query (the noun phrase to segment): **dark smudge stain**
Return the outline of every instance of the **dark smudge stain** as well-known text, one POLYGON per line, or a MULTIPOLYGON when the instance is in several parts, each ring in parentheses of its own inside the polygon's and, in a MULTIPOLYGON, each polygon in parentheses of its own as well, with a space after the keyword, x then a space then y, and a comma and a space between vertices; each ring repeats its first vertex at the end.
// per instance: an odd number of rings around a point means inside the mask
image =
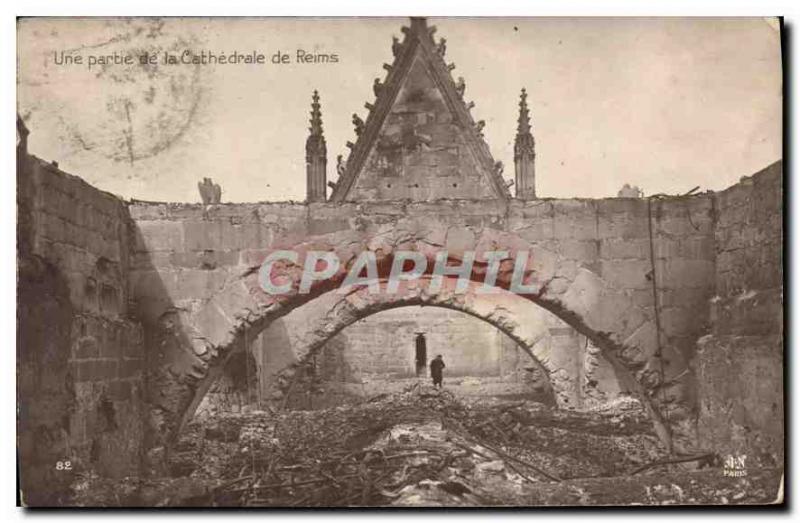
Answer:
POLYGON ((65 124, 66 135, 78 151, 92 151, 116 162, 133 164, 167 151, 185 137, 197 119, 204 93, 202 66, 183 65, 163 66, 161 62, 164 52, 179 54, 185 49, 195 49, 200 43, 195 37, 169 30, 162 19, 126 20, 126 31, 98 44, 89 46, 96 54, 115 51, 137 57, 146 53, 158 55, 158 64, 142 63, 137 58, 132 66, 114 65, 97 66, 96 80, 104 82, 105 99, 96 101, 105 107, 104 119, 93 125, 65 124))

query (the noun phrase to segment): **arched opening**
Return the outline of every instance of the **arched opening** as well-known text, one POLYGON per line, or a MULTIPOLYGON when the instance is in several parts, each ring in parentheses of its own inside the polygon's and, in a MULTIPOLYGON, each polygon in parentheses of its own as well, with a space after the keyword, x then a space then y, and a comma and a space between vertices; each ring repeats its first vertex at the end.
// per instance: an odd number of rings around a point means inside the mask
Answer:
MULTIPOLYGON (((290 262, 272 267, 272 274, 289 292, 271 296, 260 289, 259 268, 269 251, 248 254, 249 268, 198 308, 184 312, 180 336, 190 355, 181 357, 188 367, 174 392, 153 411, 158 432, 173 442, 223 367, 233 349, 288 313, 331 293, 340 296, 330 313, 341 317, 308 333, 306 346, 313 352, 334 334, 359 317, 390 308, 411 305, 440 305, 496 321, 499 328, 525 346, 531 344, 524 326, 512 314, 503 314, 488 301, 476 300, 475 292, 456 293, 456 279, 446 275, 442 284, 432 289, 430 269, 442 248, 457 244, 457 252, 503 250, 512 260, 526 248, 530 257, 521 274, 522 282, 534 282, 537 290, 514 295, 551 313, 592 343, 612 366, 623 387, 643 404, 664 447, 672 449, 672 430, 678 430, 691 443, 690 425, 680 423, 691 415, 690 397, 686 396, 691 376, 682 357, 668 344, 659 353, 651 311, 637 303, 635 295, 604 280, 587 267, 560 264, 564 254, 528 242, 512 234, 488 228, 478 229, 445 226, 410 219, 384 226, 380 235, 367 236, 361 231, 346 231, 290 244, 301 260, 309 251, 327 252, 341 261, 334 273, 314 281, 300 293, 303 263, 290 262), (395 292, 366 295, 364 286, 338 294, 349 268, 363 253, 372 253, 378 258, 378 279, 383 286, 398 250, 418 252, 429 266, 416 280, 402 281, 395 292)), ((515 264, 501 263, 492 288, 505 293, 510 287, 515 264)), ((470 287, 483 284, 488 265, 475 262, 467 278, 470 287)), ((451 253, 446 263, 458 265, 460 257, 451 253)), ((176 379, 166 375, 165 383, 176 379)))
POLYGON ((418 332, 415 337, 415 368, 416 376, 418 377, 424 374, 427 364, 428 359, 427 350, 427 340, 424 333, 418 332))
MULTIPOLYGON (((460 395, 525 398, 572 410, 585 410, 631 393, 625 379, 590 340, 549 312, 511 293, 505 292, 487 297, 469 293, 470 299, 453 302, 419 294, 394 301, 363 293, 364 300, 329 292, 275 320, 262 331, 249 330, 248 340, 237 345, 235 351, 249 350, 254 369, 250 377, 250 398, 258 398, 257 407, 317 408, 360 401, 383 392, 401 390, 412 377, 430 381, 428 364, 435 355, 445 353, 449 390, 460 395)), ((233 383, 235 370, 228 370, 229 362, 222 371, 219 383, 233 383)), ((211 399, 222 385, 210 387, 211 399)), ((230 405, 240 401, 240 395, 226 401, 230 405)), ((204 400, 201 410, 206 409, 212 401, 204 400)))
MULTIPOLYGON (((293 338, 286 333, 298 330, 300 324, 329 321, 325 318, 313 318, 313 309, 302 308, 275 322, 232 355, 221 376, 209 391, 198 410, 237 408, 249 385, 249 396, 255 407, 315 409, 364 401, 377 395, 400 391, 417 383, 428 385, 431 379, 429 364, 436 355, 442 355, 447 366, 446 389, 460 397, 488 397, 537 401, 547 405, 556 405, 556 399, 548 372, 529 347, 522 346, 494 323, 464 312, 438 306, 402 306, 371 314, 346 325, 326 339, 314 350, 302 346, 302 339, 293 338), (252 362, 250 376, 245 376, 242 362, 245 351, 252 362)), ((605 361, 600 372, 592 371, 599 364, 582 353, 583 343, 574 336, 570 347, 563 342, 563 328, 552 328, 542 324, 537 351, 555 350, 572 352, 567 359, 570 363, 559 374, 560 384, 569 384, 576 396, 589 398, 591 394, 579 383, 588 367, 598 382, 591 386, 594 391, 605 390, 617 395, 620 389, 610 366, 605 361)), ((529 319, 541 323, 543 316, 539 315, 529 319)))
MULTIPOLYGON (((533 447, 557 442, 557 448, 546 452, 567 468, 580 464, 571 477, 595 477, 599 474, 620 475, 643 457, 626 455, 630 436, 652 455, 671 452, 671 438, 659 410, 659 376, 650 351, 649 318, 627 293, 615 289, 589 270, 581 267, 568 276, 558 276, 557 256, 540 250, 532 257, 537 262, 526 272, 541 280, 538 292, 513 293, 508 290, 512 271, 504 269, 497 277, 496 291, 483 296, 476 288, 484 284, 485 266, 470 273, 466 292, 456 292, 457 280, 446 276, 440 286, 433 286, 434 275, 425 272, 415 280, 401 282, 396 292, 371 293, 368 285, 340 290, 347 269, 326 277, 299 292, 302 264, 289 263, 279 269, 279 282, 287 282, 289 294, 265 296, 259 293, 257 264, 198 309, 185 314, 192 351, 204 355, 188 386, 192 397, 177 410, 184 414, 172 433, 175 439, 234 351, 249 349, 261 332, 278 327, 288 339, 300 342, 286 354, 294 358, 276 378, 279 387, 263 397, 288 405, 295 376, 318 377, 318 372, 302 368, 310 363, 315 370, 327 342, 353 324, 381 312, 407 307, 442 308, 468 314, 502 331, 546 371, 557 409, 509 406, 516 415, 503 410, 471 409, 457 401, 441 401, 445 394, 421 393, 361 403, 365 407, 342 419, 339 407, 324 410, 321 417, 301 407, 301 411, 269 409, 279 423, 301 428, 309 420, 339 420, 335 423, 300 429, 314 438, 302 437, 300 443, 316 448, 323 443, 329 446, 314 459, 355 447, 366 453, 397 432, 430 433, 437 442, 495 434, 494 444, 515 446, 516 452, 539 452, 533 447), (590 374, 596 365, 564 361, 566 339, 574 339, 576 349, 605 360, 620 389, 635 399, 610 409, 610 430, 598 439, 597 430, 586 425, 594 419, 577 412, 584 400, 579 394, 584 384, 594 387, 600 380, 590 374), (541 334, 522 310, 523 306, 555 318, 558 323, 541 334), (290 326, 280 324, 305 307, 318 308, 317 320, 290 326), (335 438, 331 437, 343 423, 366 430, 335 438), (401 408, 407 405, 425 413, 412 418, 401 408), (544 439, 537 439, 541 426, 553 428, 544 439), (465 437, 459 419, 473 423, 465 437), (480 411, 479 421, 468 413, 480 411), (562 430, 571 431, 570 437, 563 437, 562 430)), ((345 267, 365 250, 382 252, 381 270, 392 264, 392 252, 402 240, 379 239, 365 243, 360 235, 348 242, 347 234, 313 242, 313 250, 334 251, 345 267)), ((426 238, 416 244, 430 262, 443 241, 426 238)), ((277 444, 297 448, 299 437, 295 431, 278 439, 277 444)), ((415 373, 416 347, 406 350, 415 373)), ((391 232, 405 238, 411 233, 395 226, 391 232)), ((260 413, 244 419, 246 425, 253 419, 268 420, 260 413)), ((437 352, 426 339, 428 358, 437 352)), ((483 245, 485 238, 476 236, 469 240, 483 245)), ((509 239, 500 238, 494 245, 508 245, 509 239)), ((257 452, 272 452, 271 442, 257 452)), ((551 479, 555 476, 546 471, 539 475, 551 479)), ((387 284, 382 271, 378 283, 387 284)), ((294 249, 312 248, 312 242, 294 249)), ((225 418, 220 424, 235 425, 225 418)), ((404 340, 414 339, 411 331, 404 340)))
MULTIPOLYGON (((211 468, 179 467, 189 461, 175 455, 169 465, 181 474, 243 482, 258 493, 261 486, 246 478, 264 477, 269 488, 251 502, 262 507, 312 499, 314 503, 347 504, 356 496, 364 504, 390 504, 396 499, 391 492, 405 487, 411 497, 430 487, 440 495, 452 487, 466 493, 496 473, 493 494, 508 504, 509 492, 533 492, 544 483, 565 479, 617 475, 635 468, 644 455, 662 452, 640 405, 608 409, 609 415, 596 417, 565 401, 565 395, 612 382, 621 389, 611 366, 590 349, 592 343, 551 314, 517 297, 492 298, 493 315, 474 303, 447 303, 417 297, 345 308, 335 293, 328 293, 272 322, 260 332, 248 332, 234 350, 218 383, 228 383, 227 368, 246 354, 261 367, 283 368, 271 377, 259 372, 255 383, 265 403, 250 405, 248 411, 206 411, 205 401, 175 447, 189 457, 207 451, 211 468), (422 346, 426 363, 441 353, 447 365, 443 390, 434 388, 427 374, 416 375, 422 346), (517 379, 530 371, 539 371, 542 382, 535 384, 517 379), (296 492, 278 488, 289 476, 299 478, 296 492), (334 468, 320 479, 319 463, 335 463, 334 468), (529 327, 522 331, 505 320, 512 317, 529 327), (554 383, 560 388, 561 408, 555 403, 554 383), (319 490, 307 485, 328 480, 319 490), (343 398, 342 391, 362 393, 343 398), (328 311, 315 317, 314 309, 328 311), (601 365, 609 374, 596 371, 601 365)), ((223 502, 243 503, 240 490, 225 488, 223 502)))

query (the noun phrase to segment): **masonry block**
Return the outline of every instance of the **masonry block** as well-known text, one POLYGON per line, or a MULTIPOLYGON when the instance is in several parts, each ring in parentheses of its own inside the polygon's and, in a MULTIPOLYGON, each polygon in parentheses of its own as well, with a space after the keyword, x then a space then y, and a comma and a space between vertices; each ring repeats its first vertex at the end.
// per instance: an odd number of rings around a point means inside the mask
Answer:
POLYGON ((138 251, 154 252, 155 251, 177 251, 182 250, 184 243, 184 230, 183 225, 179 222, 163 220, 157 221, 146 221, 137 223, 136 237, 137 241, 135 248, 138 251))

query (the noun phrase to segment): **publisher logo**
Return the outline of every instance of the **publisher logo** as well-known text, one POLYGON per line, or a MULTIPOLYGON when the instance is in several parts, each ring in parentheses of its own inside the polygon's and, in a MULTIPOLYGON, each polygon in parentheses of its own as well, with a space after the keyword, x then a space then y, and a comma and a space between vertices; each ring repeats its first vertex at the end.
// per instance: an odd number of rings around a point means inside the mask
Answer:
POLYGON ((747 456, 745 455, 727 455, 723 464, 723 475, 727 477, 742 477, 747 476, 747 472, 745 463, 747 456))

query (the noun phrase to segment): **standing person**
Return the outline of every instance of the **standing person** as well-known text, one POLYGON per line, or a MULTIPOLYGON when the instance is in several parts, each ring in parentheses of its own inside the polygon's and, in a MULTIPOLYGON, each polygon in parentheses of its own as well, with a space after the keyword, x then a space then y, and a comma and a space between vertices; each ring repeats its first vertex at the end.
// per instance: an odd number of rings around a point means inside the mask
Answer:
POLYGON ((430 362, 430 369, 431 375, 433 382, 434 387, 438 386, 440 389, 442 388, 443 372, 442 372, 445 367, 445 364, 442 358, 442 355, 438 355, 430 362))

